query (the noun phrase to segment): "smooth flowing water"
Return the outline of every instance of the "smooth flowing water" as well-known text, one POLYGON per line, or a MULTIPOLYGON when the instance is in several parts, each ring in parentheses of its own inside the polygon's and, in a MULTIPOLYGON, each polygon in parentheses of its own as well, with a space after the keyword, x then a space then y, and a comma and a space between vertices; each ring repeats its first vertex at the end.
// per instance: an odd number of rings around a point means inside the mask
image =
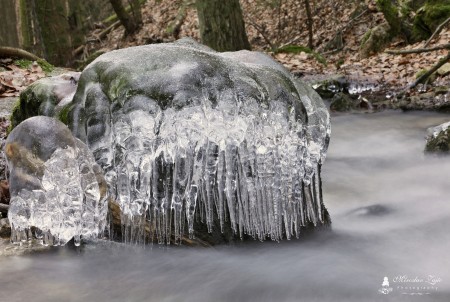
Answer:
POLYGON ((412 113, 386 112, 372 115, 340 115, 332 118, 332 138, 327 159, 323 167, 324 199, 333 220, 332 231, 313 234, 301 239, 281 242, 245 243, 207 249, 152 246, 145 249, 104 242, 85 246, 77 251, 66 248, 60 248, 51 253, 22 257, 11 257, 0 259, 0 301, 262 301, 450 301, 450 184, 450 157, 424 156, 423 151, 426 128, 448 121, 448 116, 429 113, 412 113))

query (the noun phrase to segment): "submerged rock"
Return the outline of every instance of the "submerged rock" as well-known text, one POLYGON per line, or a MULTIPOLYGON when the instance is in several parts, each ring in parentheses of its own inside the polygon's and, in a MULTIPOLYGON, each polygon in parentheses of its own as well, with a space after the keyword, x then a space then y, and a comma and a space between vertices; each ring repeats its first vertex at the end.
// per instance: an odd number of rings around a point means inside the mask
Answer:
POLYGON ((384 216, 390 214, 393 210, 389 207, 385 205, 377 204, 376 204, 368 206, 360 207, 350 211, 348 215, 352 216, 368 218, 366 217, 377 217, 384 216))
POLYGON ((67 123, 72 132, 90 148, 96 161, 103 169, 111 198, 110 209, 113 221, 120 221, 121 227, 111 229, 128 242, 156 241, 160 243, 183 242, 194 236, 215 243, 237 236, 277 240, 299 236, 302 228, 329 224, 329 217, 322 200, 320 172, 327 150, 330 132, 329 114, 321 99, 310 87, 296 79, 283 67, 264 54, 252 52, 218 53, 191 40, 181 40, 175 43, 139 46, 110 52, 99 57, 82 72, 73 101, 61 111, 60 118, 67 123))

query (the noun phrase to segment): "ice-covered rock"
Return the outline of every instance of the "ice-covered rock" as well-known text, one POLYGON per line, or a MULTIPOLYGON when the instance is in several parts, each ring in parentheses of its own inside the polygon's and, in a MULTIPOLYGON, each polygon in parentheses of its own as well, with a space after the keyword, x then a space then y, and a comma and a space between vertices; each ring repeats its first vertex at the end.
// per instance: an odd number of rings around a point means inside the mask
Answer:
MULTIPOLYGON (((159 243, 179 242, 184 233, 194 236, 194 221, 202 221, 211 232, 216 220, 220 228, 229 225, 238 236, 250 235, 261 240, 267 238, 277 240, 299 236, 302 226, 328 224, 328 217, 322 199, 320 169, 325 157, 330 133, 329 114, 320 97, 308 86, 292 77, 286 69, 264 54, 246 51, 231 53, 219 53, 190 40, 181 40, 175 43, 139 46, 110 52, 99 57, 82 72, 76 93, 67 115, 69 127, 78 138, 86 143, 94 155, 96 162, 103 168, 112 198, 120 205, 124 224, 145 220, 152 235, 159 243)), ((59 151, 69 158, 74 157, 66 149, 59 151)))
POLYGON ((95 238, 104 231, 107 210, 106 195, 99 186, 101 175, 101 169, 95 162, 90 151, 85 144, 73 136, 67 126, 55 119, 49 117, 39 116, 30 118, 21 123, 10 133, 5 146, 5 152, 10 173, 9 181, 11 197, 8 217, 13 230, 12 241, 19 242, 31 239, 33 235, 42 240, 44 244, 63 245, 74 237, 75 244, 79 244, 81 235, 85 238, 95 238), (34 226, 34 234, 31 233, 34 226))
POLYGON ((81 73, 79 72, 67 72, 59 75, 40 79, 29 86, 20 94, 20 98, 11 115, 11 125, 13 129, 15 127, 21 122, 30 117, 41 115, 55 117, 59 115, 64 107, 71 102, 77 87, 77 83, 81 73))
POLYGON ((448 153, 450 150, 450 121, 437 126, 432 127, 427 130, 426 144, 425 151, 427 152, 448 153))

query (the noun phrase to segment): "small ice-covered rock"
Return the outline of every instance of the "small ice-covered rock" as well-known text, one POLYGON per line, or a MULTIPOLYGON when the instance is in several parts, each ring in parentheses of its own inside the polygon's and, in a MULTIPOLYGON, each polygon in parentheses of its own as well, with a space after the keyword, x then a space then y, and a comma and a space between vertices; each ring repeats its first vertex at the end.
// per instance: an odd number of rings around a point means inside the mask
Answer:
POLYGON ((427 129, 427 140, 431 139, 432 138, 436 138, 439 134, 440 133, 447 130, 450 126, 450 122, 446 122, 437 126, 431 127, 427 129))
POLYGON ((21 123, 10 133, 5 146, 5 152, 10 173, 9 181, 11 197, 8 217, 13 230, 12 239, 14 243, 29 240, 34 236, 42 240, 44 244, 64 245, 74 237, 76 245, 80 243, 80 236, 86 238, 95 238, 104 230, 107 208, 106 195, 102 194, 97 179, 101 170, 97 165, 91 153, 85 144, 73 136, 67 126, 55 119, 49 117, 37 116, 28 119, 21 123), (34 234, 31 233, 33 226, 34 234))
POLYGON ((450 122, 447 122, 440 125, 433 127, 427 128, 427 134, 426 141, 425 152, 440 153, 446 153, 450 152, 450 122))

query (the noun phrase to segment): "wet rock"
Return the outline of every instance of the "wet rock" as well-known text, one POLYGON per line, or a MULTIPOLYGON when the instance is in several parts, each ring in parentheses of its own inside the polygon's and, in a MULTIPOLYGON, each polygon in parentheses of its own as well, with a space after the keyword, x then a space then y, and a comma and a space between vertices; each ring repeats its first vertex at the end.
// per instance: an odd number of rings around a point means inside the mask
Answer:
POLYGON ((10 228, 9 220, 6 218, 1 218, 0 221, 0 237, 3 238, 9 238, 11 235, 11 226, 10 228))
POLYGON ((355 109, 357 105, 357 101, 349 95, 342 92, 337 92, 333 97, 330 106, 330 110, 332 111, 343 112, 347 112, 355 109))
POLYGON ((325 76, 318 76, 306 78, 303 78, 303 80, 307 81, 316 92, 323 98, 328 100, 333 98, 336 93, 344 91, 348 91, 349 81, 343 75, 335 74, 337 75, 325 76))
POLYGON ((411 110, 426 110, 444 112, 450 112, 450 99, 449 88, 445 86, 429 87, 427 92, 418 93, 410 96, 405 96, 400 99, 394 101, 391 105, 391 109, 401 109, 406 111, 411 110))
POLYGON ((80 76, 80 72, 71 72, 60 75, 41 79, 29 86, 20 94, 20 98, 13 111, 11 117, 11 130, 21 122, 33 116, 42 115, 52 117, 58 117, 61 112, 62 108, 71 102, 76 89, 78 80, 80 76))
POLYGON ((449 74, 450 74, 450 63, 447 63, 445 64, 439 68, 436 72, 441 76, 445 76, 449 74))
POLYGON ((428 134, 425 148, 425 152, 434 153, 449 153, 450 149, 450 122, 448 122, 432 128, 428 129, 428 134))
POLYGON ((370 111, 373 109, 373 105, 364 97, 360 95, 351 95, 341 92, 337 92, 333 97, 331 101, 330 108, 331 111, 339 112, 362 111, 370 111))
POLYGON ((364 35, 360 48, 360 53, 363 58, 366 58, 378 52, 386 47, 392 38, 392 34, 390 33, 391 29, 390 25, 387 23, 383 23, 371 29, 364 35))

